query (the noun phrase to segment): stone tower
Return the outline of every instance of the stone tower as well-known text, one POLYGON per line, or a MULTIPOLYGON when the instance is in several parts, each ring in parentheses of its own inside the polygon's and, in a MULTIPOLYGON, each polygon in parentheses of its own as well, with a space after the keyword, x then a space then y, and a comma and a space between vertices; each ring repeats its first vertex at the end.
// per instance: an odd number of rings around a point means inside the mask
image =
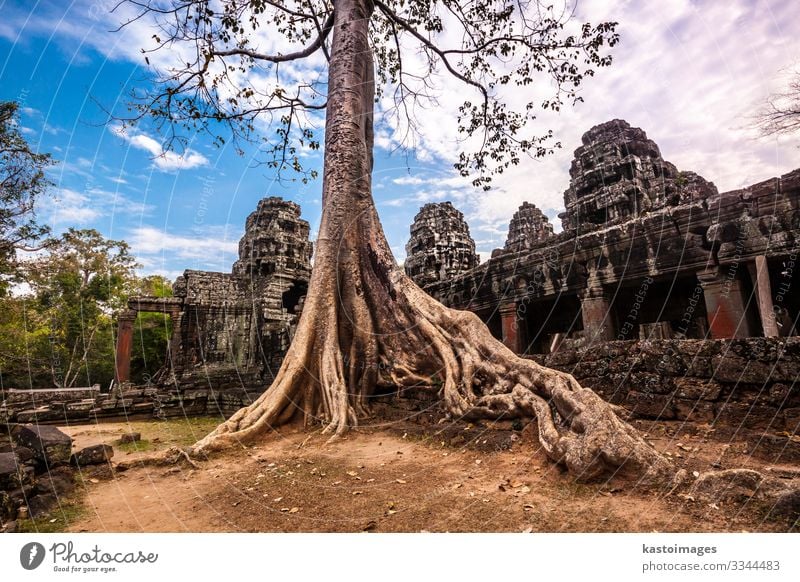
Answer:
POLYGON ((310 281, 312 244, 308 241, 309 223, 300 218, 300 206, 273 196, 260 200, 256 209, 246 220, 245 231, 239 243, 239 258, 228 273, 187 270, 173 285, 175 311, 168 367, 158 374, 185 385, 212 383, 216 386, 259 385, 270 382, 288 347, 310 281))
POLYGON ((423 286, 456 276, 477 266, 479 259, 475 251, 475 244, 469 233, 469 228, 461 212, 449 202, 429 203, 422 207, 416 216, 410 230, 411 235, 406 247, 407 257, 405 263, 405 271, 418 285, 423 286))
POLYGON ((617 119, 595 126, 582 136, 582 145, 575 151, 570 170, 571 184, 564 194, 566 212, 560 215, 564 230, 578 229, 585 231, 607 224, 617 224, 666 207, 708 197, 718 193, 715 186, 696 174, 689 172, 679 172, 674 165, 662 158, 659 148, 641 129, 630 126, 626 121, 617 119))
POLYGON ((509 225, 509 233, 505 245, 505 251, 520 252, 529 249, 537 243, 544 241, 553 235, 553 225, 549 223, 549 219, 534 205, 526 201, 513 216, 509 225))
POLYGON ((290 279, 310 279, 310 260, 312 253, 312 244, 309 240, 309 223, 299 217, 301 212, 298 204, 274 196, 260 200, 257 209, 248 216, 245 227, 245 233, 239 242, 239 259, 234 263, 232 271, 235 276, 257 278, 272 275, 290 279))

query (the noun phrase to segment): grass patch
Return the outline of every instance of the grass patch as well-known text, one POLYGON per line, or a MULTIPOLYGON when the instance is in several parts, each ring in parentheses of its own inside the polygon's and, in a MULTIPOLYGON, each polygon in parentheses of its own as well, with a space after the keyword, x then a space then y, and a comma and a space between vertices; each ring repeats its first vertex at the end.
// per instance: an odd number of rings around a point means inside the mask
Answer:
POLYGON ((83 504, 81 499, 72 497, 62 500, 60 507, 56 507, 47 514, 34 518, 23 519, 17 521, 17 533, 57 533, 64 532, 73 523, 83 518, 87 514, 87 509, 83 504))
POLYGON ((156 449, 156 448, 153 442, 149 440, 143 439, 144 440, 122 443, 117 442, 113 445, 116 450, 125 453, 135 453, 152 451, 156 449))
POLYGON ((220 417, 205 417, 173 418, 162 420, 157 419, 138 421, 131 421, 124 424, 124 433, 141 433, 141 440, 127 443, 119 443, 119 432, 109 434, 104 441, 113 446, 116 452, 126 454, 161 451, 175 446, 184 447, 193 444, 215 429, 224 420, 220 417))

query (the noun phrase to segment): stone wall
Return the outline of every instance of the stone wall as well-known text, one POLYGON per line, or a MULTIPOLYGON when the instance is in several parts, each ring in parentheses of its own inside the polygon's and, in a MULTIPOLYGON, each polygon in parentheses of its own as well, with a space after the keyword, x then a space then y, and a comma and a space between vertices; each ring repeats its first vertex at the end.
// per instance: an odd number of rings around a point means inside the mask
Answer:
POLYGON ((204 415, 227 417, 258 398, 266 386, 259 374, 233 376, 227 367, 216 368, 209 366, 204 377, 197 374, 186 376, 177 387, 124 385, 114 388, 111 392, 101 393, 99 388, 83 389, 11 390, 0 391, 0 426, 16 423, 51 424, 80 424, 106 420, 110 421, 204 415))
POLYGON ((797 383, 800 378, 800 338, 750 338, 731 340, 704 340, 613 341, 584 350, 566 351, 545 355, 527 356, 544 365, 573 374, 581 384, 596 391, 606 400, 623 406, 641 418, 687 421, 795 434, 800 430, 800 390, 797 383))

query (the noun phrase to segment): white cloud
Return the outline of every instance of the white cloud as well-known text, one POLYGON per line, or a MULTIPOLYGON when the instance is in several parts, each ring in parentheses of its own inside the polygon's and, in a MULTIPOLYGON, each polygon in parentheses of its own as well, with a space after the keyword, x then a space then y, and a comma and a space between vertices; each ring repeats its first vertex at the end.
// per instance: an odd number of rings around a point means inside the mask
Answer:
POLYGON ((86 195, 67 188, 61 188, 57 192, 46 216, 46 220, 52 225, 61 225, 80 226, 85 225, 100 217, 101 213, 99 209, 90 204, 90 199, 86 195))
POLYGON ((179 234, 172 233, 149 226, 141 226, 131 230, 126 238, 136 256, 154 256, 168 255, 173 258, 177 258, 189 260, 198 260, 226 265, 226 271, 238 255, 238 238, 234 240, 221 236, 213 236, 220 233, 203 233, 195 235, 179 234))
POLYGON ((169 150, 165 150, 161 144, 153 138, 141 132, 124 128, 118 125, 112 125, 108 128, 113 134, 127 142, 135 148, 148 152, 152 157, 153 162, 159 170, 166 171, 186 170, 204 166, 208 164, 208 159, 201 154, 188 148, 181 154, 169 150))
POLYGON ((392 182, 397 185, 419 185, 427 183, 426 180, 416 176, 404 176, 393 179, 392 182))
POLYGON ((128 216, 145 216, 150 214, 155 207, 132 200, 117 192, 113 192, 97 188, 90 188, 83 192, 79 192, 69 188, 59 188, 55 192, 51 203, 40 205, 43 218, 48 224, 56 229, 67 226, 74 226, 78 227, 93 226, 94 222, 104 217, 112 217, 117 213, 122 213, 128 216))

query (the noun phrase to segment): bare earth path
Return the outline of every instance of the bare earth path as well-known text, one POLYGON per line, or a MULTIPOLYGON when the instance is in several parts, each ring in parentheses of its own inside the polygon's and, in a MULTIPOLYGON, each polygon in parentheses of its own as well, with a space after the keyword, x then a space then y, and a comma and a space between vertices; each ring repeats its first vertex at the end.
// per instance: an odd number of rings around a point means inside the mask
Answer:
MULTIPOLYGON (((68 531, 151 532, 161 531, 274 532, 309 531, 554 531, 786 531, 791 525, 764 518, 764 507, 712 507, 675 495, 664 498, 659 492, 638 490, 633 483, 576 484, 538 451, 532 435, 480 429, 466 425, 456 437, 438 435, 431 429, 415 432, 394 426, 390 428, 368 427, 352 433, 335 444, 325 445, 326 436, 287 430, 257 446, 203 462, 197 470, 189 466, 144 466, 136 462, 142 453, 118 451, 113 461, 124 464, 104 479, 85 480, 84 509, 79 519, 69 524, 68 531)), ((687 457, 701 469, 721 458, 741 466, 746 461, 735 454, 736 444, 718 443, 697 435, 679 438, 667 435, 650 437, 658 449, 687 457)), ((105 424, 98 427, 68 427, 79 445, 110 441, 126 427, 105 424)), ((146 440, 148 423, 136 423, 146 440)), ((155 449, 165 439, 156 437, 155 449)))

